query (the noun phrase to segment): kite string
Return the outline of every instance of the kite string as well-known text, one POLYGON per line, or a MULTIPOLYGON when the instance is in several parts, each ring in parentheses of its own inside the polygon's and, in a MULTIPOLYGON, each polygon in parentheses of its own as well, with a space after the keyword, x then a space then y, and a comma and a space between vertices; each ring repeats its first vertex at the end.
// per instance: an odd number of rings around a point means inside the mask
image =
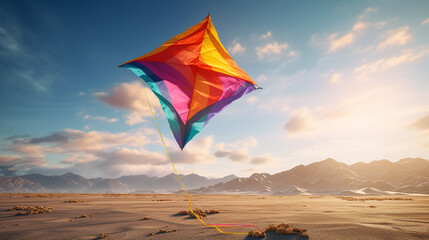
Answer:
MULTIPOLYGON (((201 222, 206 226, 216 228, 220 233, 227 234, 248 234, 244 232, 225 232, 218 228, 218 226, 221 227, 235 227, 233 226, 240 227, 255 227, 259 230, 260 230, 257 226, 253 225, 245 224, 208 224, 203 221, 192 209, 192 203, 191 198, 184 186, 183 182, 182 182, 178 173, 174 165, 163 138, 158 125, 153 111, 146 91, 146 87, 143 86, 143 87, 148 104, 154 121, 160 137, 168 157, 170 162, 179 181, 188 198, 190 212, 201 222)), ((143 84, 144 86, 144 82, 143 80, 143 84)))

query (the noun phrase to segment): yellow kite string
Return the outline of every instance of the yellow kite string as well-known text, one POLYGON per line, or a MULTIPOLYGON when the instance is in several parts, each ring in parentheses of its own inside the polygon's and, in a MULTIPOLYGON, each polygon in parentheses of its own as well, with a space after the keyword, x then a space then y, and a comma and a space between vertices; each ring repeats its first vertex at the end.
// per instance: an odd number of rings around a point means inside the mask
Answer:
MULTIPOLYGON (((188 198, 189 204, 189 208, 193 215, 201 222, 206 226, 216 228, 220 233, 227 234, 247 234, 249 233, 241 232, 225 232, 218 228, 219 227, 215 224, 208 224, 203 221, 192 209, 191 198, 184 186, 177 172, 169 153, 159 128, 152 109, 145 87, 143 87, 148 104, 152 115, 159 134, 163 144, 168 157, 176 175, 180 183, 188 198)), ((224 225, 226 228, 229 224, 217 224, 220 226, 224 225)), ((251 226, 253 225, 249 225, 247 226, 251 226)), ((230 224, 233 225, 235 224, 230 224)))

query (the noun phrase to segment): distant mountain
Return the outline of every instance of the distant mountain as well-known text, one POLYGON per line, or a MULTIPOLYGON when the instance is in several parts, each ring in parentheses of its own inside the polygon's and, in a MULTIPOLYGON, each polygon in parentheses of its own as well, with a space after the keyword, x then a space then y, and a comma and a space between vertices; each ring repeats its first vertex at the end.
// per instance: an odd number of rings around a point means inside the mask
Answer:
MULTIPOLYGON (((211 194, 259 194, 282 195, 372 195, 407 194, 429 194, 429 161, 421 158, 408 158, 393 162, 386 160, 379 160, 366 163, 361 162, 348 165, 329 158, 322 161, 304 165, 300 165, 288 170, 271 175, 267 173, 255 173, 246 178, 239 178, 234 175, 216 179, 210 179, 196 174, 180 175, 182 181, 190 193, 211 194)), ((72 173, 56 176, 48 176, 35 174, 13 177, 0 177, 0 192, 58 192, 63 193, 67 192, 80 193, 155 193, 182 192, 180 184, 175 174, 170 174, 163 177, 152 177, 145 175, 124 176, 117 178, 102 178, 88 179, 72 173)))
POLYGON ((289 170, 272 175, 265 173, 256 173, 247 178, 238 178, 225 182, 189 191, 193 193, 219 194, 224 193, 247 194, 299 195, 370 195, 409 194, 429 194, 429 161, 421 158, 409 158, 394 162, 386 160, 373 161, 369 163, 360 162, 352 165, 348 165, 337 161, 333 159, 329 158, 322 161, 313 163, 308 165, 300 165, 289 170))
MULTIPOLYGON (((38 192, 75 193, 159 193, 173 192, 182 188, 175 174, 170 174, 161 178, 142 175, 123 176, 118 178, 102 178, 90 179, 71 173, 57 176, 47 176, 39 174, 33 174, 14 177, 4 177, 0 176, 0 192, 38 192)), ((180 178, 188 189, 199 188, 224 182, 237 178, 234 174, 222 178, 210 179, 196 174, 182 175, 181 173, 180 178)))

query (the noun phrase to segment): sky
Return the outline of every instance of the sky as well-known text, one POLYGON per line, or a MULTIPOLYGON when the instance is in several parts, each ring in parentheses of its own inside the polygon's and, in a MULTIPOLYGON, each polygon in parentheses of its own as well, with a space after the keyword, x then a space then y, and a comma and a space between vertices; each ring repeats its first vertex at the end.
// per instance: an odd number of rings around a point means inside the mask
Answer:
POLYGON ((2 0, 0 7, 0 175, 11 176, 35 173, 55 175, 71 172, 90 178, 143 174, 159 176, 170 174, 172 170, 149 110, 141 80, 128 70, 117 66, 151 51, 169 39, 201 21, 210 13, 221 42, 237 63, 263 90, 254 91, 231 104, 228 108, 210 120, 209 124, 181 151, 174 139, 156 97, 150 93, 150 100, 173 161, 180 174, 194 173, 209 177, 220 177, 231 174, 246 177, 255 172, 277 173, 299 165, 320 161, 329 157, 348 164, 384 159, 394 161, 409 157, 429 158, 429 1, 150 1, 40 1, 2 0))

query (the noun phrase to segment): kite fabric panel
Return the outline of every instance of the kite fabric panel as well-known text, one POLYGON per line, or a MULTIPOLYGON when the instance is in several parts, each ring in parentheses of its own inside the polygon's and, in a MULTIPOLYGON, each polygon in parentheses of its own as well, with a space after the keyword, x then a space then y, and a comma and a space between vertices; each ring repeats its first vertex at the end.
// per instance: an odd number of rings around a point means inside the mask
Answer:
POLYGON ((185 146, 208 122, 212 117, 227 107, 231 102, 258 88, 254 82, 235 62, 227 52, 220 42, 216 30, 213 25, 209 14, 204 20, 168 41, 151 52, 127 62, 120 66, 129 69, 146 82, 159 100, 174 136, 182 151, 185 146))

